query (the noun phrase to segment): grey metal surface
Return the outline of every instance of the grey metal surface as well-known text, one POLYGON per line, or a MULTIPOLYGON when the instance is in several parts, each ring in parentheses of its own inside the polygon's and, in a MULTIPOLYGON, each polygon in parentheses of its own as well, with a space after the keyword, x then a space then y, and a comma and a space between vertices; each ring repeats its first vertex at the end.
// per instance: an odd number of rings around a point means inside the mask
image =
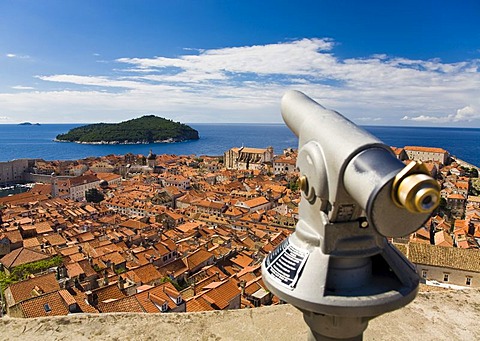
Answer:
MULTIPOLYGON (((431 212, 413 212, 400 205, 395 193, 393 183, 405 168, 404 164, 396 159, 389 147, 335 111, 328 110, 298 91, 288 91, 282 99, 282 115, 287 125, 299 138, 299 151, 297 163, 301 178, 302 198, 299 207, 299 220, 294 233, 266 258, 262 265, 263 278, 267 286, 274 294, 303 311, 305 320, 311 329, 310 338, 319 339, 360 339, 370 319, 387 312, 400 308, 413 300, 418 290, 419 280, 414 268, 395 248, 386 242, 385 236, 394 237, 406 235, 418 229, 431 212)), ((408 188, 422 188, 422 183, 408 188)), ((417 171, 423 172, 420 166, 417 171)))

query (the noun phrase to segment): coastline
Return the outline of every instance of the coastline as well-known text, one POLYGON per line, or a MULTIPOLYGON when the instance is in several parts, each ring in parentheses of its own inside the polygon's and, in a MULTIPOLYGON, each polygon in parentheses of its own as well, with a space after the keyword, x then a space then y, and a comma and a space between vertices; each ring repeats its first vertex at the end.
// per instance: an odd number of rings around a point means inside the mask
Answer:
MULTIPOLYGON (((19 125, 0 124, 0 143, 2 150, 0 161, 9 161, 15 159, 24 159, 65 160, 80 159, 92 156, 103 156, 111 154, 123 154, 130 153, 147 155, 151 147, 156 154, 197 155, 220 155, 230 148, 236 146, 246 145, 257 148, 273 147, 276 153, 280 154, 285 148, 297 148, 299 139, 283 124, 265 124, 255 125, 233 124, 206 124, 192 125, 202 137, 198 140, 189 140, 182 143, 159 143, 150 145, 139 143, 121 144, 105 143, 54 143, 57 135, 79 125, 53 124, 44 124, 34 129, 26 129, 19 125)), ((388 145, 401 147, 406 145, 433 146, 443 148, 453 155, 471 164, 480 166, 480 129, 475 128, 467 129, 458 129, 440 128, 416 129, 387 127, 380 128, 369 128, 368 131, 388 145)))
POLYGON ((473 168, 477 169, 480 173, 480 167, 472 164, 470 163, 455 157, 453 157, 456 162, 461 166, 467 167, 469 168, 473 168))
POLYGON ((171 143, 175 143, 199 140, 197 139, 178 139, 170 138, 166 140, 156 140, 151 142, 147 141, 137 141, 133 142, 127 141, 126 140, 122 142, 120 141, 96 141, 90 142, 78 141, 74 141, 60 140, 55 138, 55 139, 51 140, 55 142, 66 143, 74 143, 86 145, 136 145, 143 144, 145 145, 157 143, 165 143, 163 144, 171 143))

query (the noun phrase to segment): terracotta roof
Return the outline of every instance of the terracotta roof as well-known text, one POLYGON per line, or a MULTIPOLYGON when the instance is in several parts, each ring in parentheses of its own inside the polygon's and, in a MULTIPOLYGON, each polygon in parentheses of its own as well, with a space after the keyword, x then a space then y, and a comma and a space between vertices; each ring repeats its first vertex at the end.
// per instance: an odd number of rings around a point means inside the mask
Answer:
POLYGON ((4 232, 5 236, 9 239, 11 243, 15 243, 20 242, 24 239, 23 238, 20 232, 21 231, 16 230, 14 231, 6 231, 4 232))
POLYGON ((186 311, 189 312, 210 311, 216 310, 212 307, 212 306, 210 302, 205 299, 205 298, 201 296, 199 297, 194 297, 190 299, 186 302, 186 311))
POLYGON ((81 311, 85 313, 97 313, 99 312, 96 308, 92 306, 87 303, 87 295, 83 292, 74 287, 74 288, 69 289, 72 291, 72 295, 81 311))
POLYGON ((284 156, 280 156, 274 159, 275 164, 276 163, 284 163, 292 165, 295 165, 296 163, 296 158, 288 157, 284 156))
POLYGON ((161 256, 165 255, 171 252, 172 251, 168 250, 166 246, 161 242, 160 242, 156 244, 155 243, 154 247, 158 252, 161 256))
POLYGON ((162 266, 158 268, 159 272, 164 276, 168 275, 172 275, 176 277, 183 275, 188 269, 183 259, 178 259, 174 261, 162 266))
POLYGON ((29 299, 20 303, 21 308, 24 315, 24 317, 31 318, 37 317, 52 316, 60 316, 69 314, 68 306, 58 291, 56 291, 51 293, 29 299))
POLYGON ((161 273, 157 270, 153 264, 148 264, 137 268, 132 270, 132 271, 142 284, 151 283, 156 280, 158 280, 162 278, 163 277, 161 273))
POLYGON ((37 249, 39 248, 41 244, 36 237, 31 238, 25 239, 23 241, 23 245, 25 248, 32 249, 37 249))
POLYGON ((60 295, 64 301, 67 305, 68 306, 75 304, 76 304, 76 302, 74 298, 68 291, 63 289, 58 291, 60 295))
POLYGON ((81 267, 87 277, 97 275, 97 273, 93 268, 89 261, 90 260, 84 259, 79 261, 78 262, 79 266, 81 267))
POLYGON ((53 230, 48 222, 40 222, 33 225, 35 227, 37 234, 51 233, 53 230))
POLYGON ((445 232, 447 231, 442 230, 435 233, 434 238, 435 245, 438 246, 452 247, 453 245, 453 240, 449 233, 445 232))
POLYGON ((12 296, 7 298, 7 302, 11 303, 11 305, 39 295, 49 293, 55 291, 60 290, 60 287, 56 279, 55 273, 50 273, 48 274, 31 278, 9 285, 8 295, 12 296))
POLYGON ((121 176, 117 174, 111 173, 104 173, 99 172, 95 174, 99 179, 104 180, 108 182, 113 180, 117 180, 120 178, 121 180, 121 176))
POLYGON ((98 298, 98 302, 101 302, 113 299, 120 299, 125 297, 125 295, 121 292, 116 283, 113 283, 106 286, 105 286, 94 290, 91 292, 96 294, 98 298))
POLYGON ((231 262, 241 267, 242 268, 244 268, 250 265, 253 261, 253 259, 244 254, 240 254, 235 257, 231 259, 231 262))
POLYGON ((158 313, 162 310, 157 306, 167 302, 169 308, 173 309, 177 306, 175 301, 173 300, 180 296, 180 294, 170 282, 167 282, 160 285, 141 292, 135 295, 137 299, 142 306, 145 311, 149 313, 158 313))
POLYGON ((468 196, 468 201, 471 202, 480 203, 480 196, 468 196))
POLYGON ((44 238, 53 246, 57 246, 66 244, 66 240, 59 234, 58 233, 54 233, 43 237, 44 238))
POLYGON ((253 208, 258 206, 263 205, 268 203, 268 200, 264 197, 259 197, 248 200, 247 200, 244 202, 248 207, 253 208))
POLYGON ((220 202, 207 200, 202 200, 198 202, 193 205, 198 206, 210 208, 212 209, 221 210, 225 207, 225 203, 224 202, 220 202))
POLYGON ((98 307, 99 311, 103 313, 124 312, 136 312, 141 313, 145 312, 141 304, 140 304, 135 296, 124 297, 124 298, 111 301, 107 302, 99 302, 98 307))
POLYGON ((0 263, 2 263, 6 268, 10 268, 25 264, 26 264, 41 260, 49 259, 51 256, 43 253, 28 249, 22 247, 11 252, 0 259, 0 263))
POLYGON ((205 225, 203 222, 193 221, 191 222, 187 222, 177 226, 175 228, 184 233, 197 229, 205 225))
POLYGON ((408 246, 407 256, 413 263, 462 270, 476 272, 480 272, 480 250, 474 249, 466 249, 450 247, 440 247, 426 244, 414 243, 410 243, 408 246))
POLYGON ((426 152, 435 153, 448 153, 447 151, 441 148, 430 147, 416 146, 405 146, 404 148, 405 150, 414 151, 426 152))
POLYGON ((99 182, 101 180, 94 175, 83 175, 81 176, 80 176, 72 178, 69 179, 71 186, 77 186, 89 183, 95 182, 99 182))
POLYGON ((128 228, 137 230, 138 229, 143 229, 149 226, 149 225, 137 220, 127 220, 127 221, 120 223, 119 226, 127 227, 128 228))
POLYGON ((465 200, 465 196, 461 194, 453 193, 455 194, 451 194, 447 196, 447 199, 454 199, 465 200))
POLYGON ((70 262, 78 262, 84 259, 85 259, 85 255, 82 253, 78 253, 72 254, 68 256, 70 262))
POLYGON ((230 150, 232 150, 236 152, 249 153, 263 154, 264 153, 268 150, 266 149, 259 148, 243 147, 235 147, 230 150))
POLYGON ((206 250, 202 249, 198 249, 198 250, 186 257, 185 256, 187 265, 190 270, 193 269, 202 263, 215 256, 210 252, 206 250))
POLYGON ((234 280, 232 279, 227 279, 222 283, 218 286, 213 289, 209 290, 203 294, 202 294, 206 299, 210 299, 215 305, 219 307, 219 309, 223 309, 227 307, 230 303, 236 296, 240 296, 241 293, 234 280))
POLYGON ((262 289, 262 288, 257 281, 254 280, 247 284, 246 285, 245 290, 245 294, 248 295, 252 295, 260 289, 262 289))
POLYGON ((114 264, 117 265, 125 262, 127 260, 118 252, 113 252, 103 255, 101 258, 103 262, 110 261, 114 264))
POLYGON ((71 278, 77 277, 84 273, 83 269, 82 268, 79 264, 75 262, 76 263, 70 263, 66 265, 68 276, 71 278))
POLYGON ((74 246, 67 247, 57 251, 63 256, 68 256, 73 255, 77 253, 78 253, 78 245, 74 245, 74 246))

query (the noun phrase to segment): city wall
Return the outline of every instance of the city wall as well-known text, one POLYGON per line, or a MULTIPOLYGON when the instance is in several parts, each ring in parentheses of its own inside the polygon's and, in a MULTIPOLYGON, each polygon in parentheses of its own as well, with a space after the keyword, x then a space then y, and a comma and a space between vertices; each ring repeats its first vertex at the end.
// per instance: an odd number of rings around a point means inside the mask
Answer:
MULTIPOLYGON (((25 173, 24 178, 26 182, 37 182, 49 184, 52 183, 52 177, 51 175, 39 174, 29 173, 25 173)), ((67 179, 72 177, 66 176, 56 176, 57 179, 67 179)))
POLYGON ((0 162, 0 187, 3 185, 7 185, 25 182, 24 174, 31 164, 31 160, 27 159, 17 159, 19 160, 14 160, 6 162, 0 162))
MULTIPOLYGON (((133 314, 73 315, 66 317, 57 317, 28 319, 4 318, 0 320, 0 339, 17 340, 200 340, 259 340, 306 340, 308 331, 301 313, 290 305, 276 306, 250 309, 193 313, 145 314, 133 314)), ((424 340, 480 340, 480 292, 476 288, 464 291, 423 292, 408 306, 370 321, 368 329, 364 332, 364 340, 391 341, 424 340)))

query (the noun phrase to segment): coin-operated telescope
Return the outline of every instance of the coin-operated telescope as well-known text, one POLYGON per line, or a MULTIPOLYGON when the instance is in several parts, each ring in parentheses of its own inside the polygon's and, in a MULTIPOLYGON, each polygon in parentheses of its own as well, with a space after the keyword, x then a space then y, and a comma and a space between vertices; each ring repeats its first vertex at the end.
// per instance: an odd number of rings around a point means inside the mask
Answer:
POLYGON ((295 232, 266 257, 262 265, 263 279, 272 293, 301 310, 311 331, 309 340, 333 340, 338 339, 361 340, 370 319, 406 305, 415 298, 418 289, 419 279, 414 267, 397 249, 387 242, 386 237, 396 237, 405 236, 417 230, 428 218, 440 201, 439 184, 431 177, 423 164, 412 162, 406 166, 396 158, 389 147, 335 111, 329 111, 299 91, 289 91, 282 98, 282 116, 287 125, 299 138, 299 149, 297 163, 300 175, 299 181, 302 194, 299 210, 299 218, 295 232))

